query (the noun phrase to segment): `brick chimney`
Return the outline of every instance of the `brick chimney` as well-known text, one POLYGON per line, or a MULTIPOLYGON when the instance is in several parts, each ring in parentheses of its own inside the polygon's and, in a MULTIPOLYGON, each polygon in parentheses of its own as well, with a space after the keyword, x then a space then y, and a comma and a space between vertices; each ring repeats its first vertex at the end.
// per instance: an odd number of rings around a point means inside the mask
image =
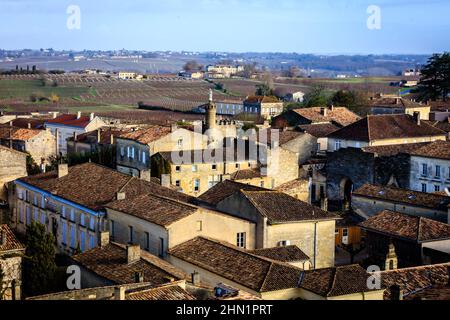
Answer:
POLYGON ((127 245, 126 249, 127 257, 127 264, 131 264, 140 260, 140 245, 127 245))
POLYGON ((61 178, 67 175, 68 175, 68 164, 59 164, 58 167, 58 178, 61 178))

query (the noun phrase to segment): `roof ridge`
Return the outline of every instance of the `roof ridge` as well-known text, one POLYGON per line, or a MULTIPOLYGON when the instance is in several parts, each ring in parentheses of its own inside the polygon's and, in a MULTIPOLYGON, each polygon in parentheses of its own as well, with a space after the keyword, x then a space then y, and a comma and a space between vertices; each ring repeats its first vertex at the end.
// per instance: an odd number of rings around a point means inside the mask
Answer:
POLYGON ((261 292, 265 286, 266 283, 269 275, 271 271, 272 267, 274 263, 275 262, 270 262, 269 268, 266 273, 263 281, 259 289, 260 289, 261 292))
POLYGON ((329 289, 327 293, 327 296, 329 296, 332 290, 333 290, 336 283, 336 275, 338 267, 333 267, 335 268, 331 268, 333 280, 329 288, 327 289, 329 289))

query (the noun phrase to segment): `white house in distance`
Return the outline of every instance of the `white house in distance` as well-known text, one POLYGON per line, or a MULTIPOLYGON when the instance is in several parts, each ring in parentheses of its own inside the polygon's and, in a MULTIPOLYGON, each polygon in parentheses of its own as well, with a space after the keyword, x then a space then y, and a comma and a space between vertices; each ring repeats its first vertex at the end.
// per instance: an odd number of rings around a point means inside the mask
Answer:
POLYGON ((76 114, 64 114, 57 117, 49 120, 45 122, 45 127, 51 130, 52 134, 56 136, 57 142, 57 149, 59 154, 63 155, 67 155, 67 139, 76 135, 96 130, 106 125, 106 123, 98 117, 91 113, 90 116, 82 116, 81 111, 76 114))

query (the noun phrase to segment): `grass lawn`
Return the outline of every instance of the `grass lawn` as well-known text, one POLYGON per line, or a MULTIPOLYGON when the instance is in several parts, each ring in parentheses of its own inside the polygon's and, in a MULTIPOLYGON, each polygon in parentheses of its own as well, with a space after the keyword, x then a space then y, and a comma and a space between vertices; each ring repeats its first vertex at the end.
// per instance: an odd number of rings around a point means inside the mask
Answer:
POLYGON ((94 93, 94 91, 89 91, 88 87, 61 87, 43 86, 41 80, 0 80, 0 99, 17 98, 21 98, 27 100, 32 93, 37 93, 47 97, 51 95, 51 94, 55 94, 61 97, 66 98, 74 97, 82 95, 89 93, 94 93))

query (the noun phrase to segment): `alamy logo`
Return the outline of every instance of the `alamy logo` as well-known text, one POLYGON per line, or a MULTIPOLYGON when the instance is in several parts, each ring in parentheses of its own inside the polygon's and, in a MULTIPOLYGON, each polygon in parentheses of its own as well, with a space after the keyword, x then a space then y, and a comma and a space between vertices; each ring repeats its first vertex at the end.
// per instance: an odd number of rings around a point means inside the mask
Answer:
POLYGON ((67 19, 67 28, 70 30, 77 30, 81 29, 81 10, 79 6, 77 5, 70 5, 69 7, 68 5, 66 12, 69 16, 67 19))
POLYGON ((367 288, 370 290, 380 290, 381 288, 381 277, 380 272, 381 270, 379 266, 374 265, 367 267, 367 271, 370 275, 367 280, 367 288))
POLYGON ((66 283, 68 289, 71 290, 77 290, 81 289, 81 272, 80 267, 75 265, 70 265, 67 269, 66 273, 70 275, 67 280, 66 283))
POLYGON ((380 30, 381 28, 381 9, 379 6, 375 5, 370 5, 367 9, 367 14, 369 14, 369 16, 367 20, 367 28, 370 30, 380 30))

